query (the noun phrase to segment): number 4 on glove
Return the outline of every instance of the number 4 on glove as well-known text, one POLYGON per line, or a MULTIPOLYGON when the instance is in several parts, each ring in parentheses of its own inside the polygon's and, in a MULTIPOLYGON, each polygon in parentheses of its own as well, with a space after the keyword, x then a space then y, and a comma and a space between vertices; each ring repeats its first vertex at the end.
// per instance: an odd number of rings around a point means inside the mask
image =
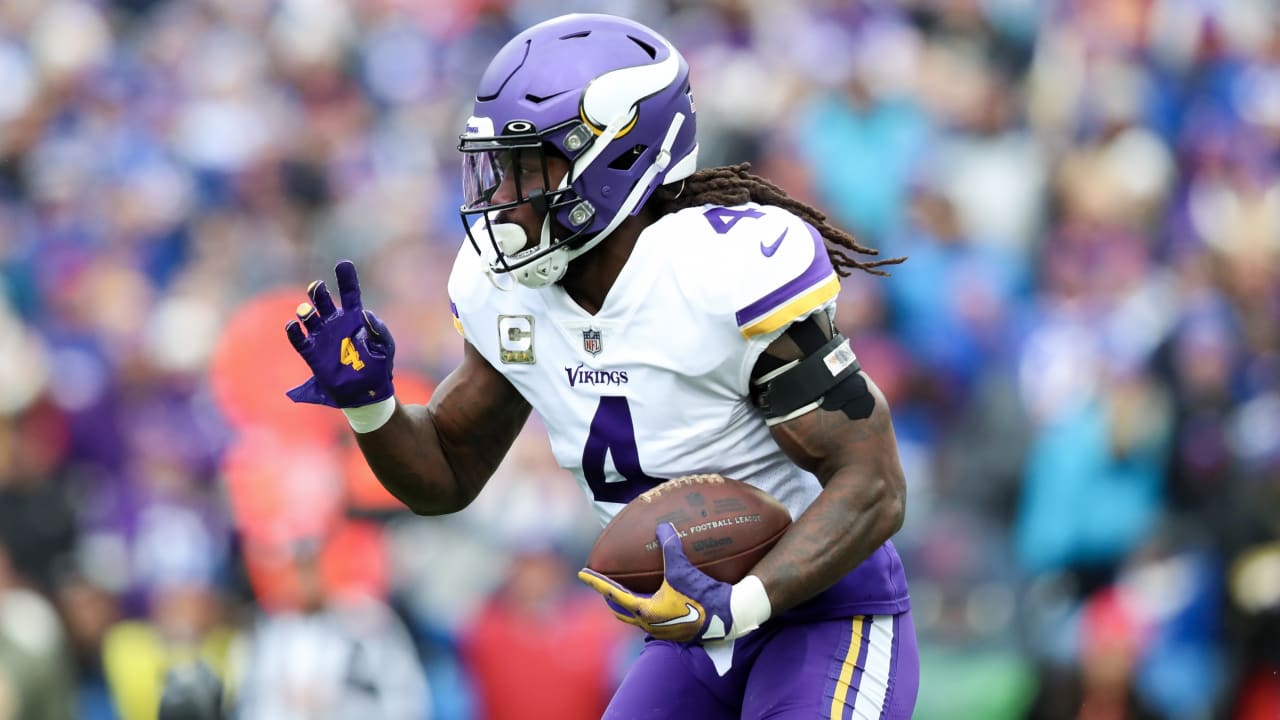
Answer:
POLYGON ((312 281, 307 290, 309 302, 302 303, 296 311, 297 319, 287 322, 286 333, 291 344, 313 372, 310 379, 286 393, 295 402, 320 404, 341 408, 355 408, 373 404, 394 396, 392 373, 395 343, 387 327, 370 311, 363 309, 358 278, 354 264, 344 259, 334 267, 342 307, 336 307, 323 281, 312 281))

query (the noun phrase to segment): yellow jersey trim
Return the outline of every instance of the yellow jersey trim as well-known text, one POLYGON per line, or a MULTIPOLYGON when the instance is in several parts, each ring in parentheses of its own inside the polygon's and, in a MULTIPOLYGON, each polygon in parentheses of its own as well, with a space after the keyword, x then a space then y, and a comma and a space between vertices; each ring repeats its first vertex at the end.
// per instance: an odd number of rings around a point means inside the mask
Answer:
POLYGON ((770 333, 784 327, 838 296, 840 286, 838 278, 834 273, 820 283, 765 315, 739 328, 743 337, 749 339, 756 336, 770 333))

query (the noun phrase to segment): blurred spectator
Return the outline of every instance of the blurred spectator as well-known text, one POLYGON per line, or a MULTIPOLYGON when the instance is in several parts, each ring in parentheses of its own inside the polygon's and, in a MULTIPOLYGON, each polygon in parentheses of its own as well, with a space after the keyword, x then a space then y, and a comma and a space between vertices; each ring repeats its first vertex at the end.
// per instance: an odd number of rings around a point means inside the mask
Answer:
POLYGON ((413 640, 399 618, 385 604, 367 593, 344 593, 332 545, 309 544, 295 546, 292 561, 297 583, 296 607, 262 614, 253 628, 250 655, 243 674, 244 679, 236 717, 246 720, 292 720, 359 717, 374 720, 416 720, 430 717, 430 694, 413 640))
POLYGON ((82 720, 117 720, 118 716, 106 675, 103 652, 104 641, 107 634, 120 618, 120 602, 117 596, 79 572, 73 572, 62 579, 57 590, 57 604, 65 621, 78 684, 76 717, 82 720))
POLYGON ((1126 720, 1153 720, 1162 716, 1143 703, 1134 690, 1134 679, 1138 657, 1144 644, 1142 621, 1114 589, 1106 589, 1091 597, 1082 609, 1079 624, 1080 672, 1061 670, 1048 678, 1030 711, 1031 717, 1051 719, 1097 720, 1104 718, 1122 718, 1126 720))
POLYGON ((220 720, 224 717, 222 700, 223 688, 217 677, 203 662, 195 661, 177 666, 166 673, 157 716, 158 720, 220 720))
POLYGON ((992 366, 1007 366, 1011 358, 1003 356, 1009 343, 1008 330, 1011 315, 1026 292, 1029 279, 1018 256, 1006 247, 979 244, 965 231, 955 205, 937 189, 922 182, 913 188, 908 206, 910 211, 903 236, 889 243, 893 252, 909 255, 914 268, 885 287, 890 299, 894 330, 916 362, 923 381, 933 385, 932 405, 959 410, 969 404, 975 385, 992 366))
POLYGON ((628 662, 628 640, 638 641, 641 637, 619 622, 590 594, 575 583, 572 574, 577 568, 557 549, 535 540, 516 549, 505 581, 461 633, 462 658, 477 692, 477 719, 498 720, 556 718, 588 720, 601 717, 628 662))
POLYGON ((1065 569, 1079 572, 1086 586, 1109 581, 1121 562, 1153 531, 1162 504, 1161 486, 1170 425, 1167 401, 1148 377, 1107 378, 1095 397, 1073 397, 1070 404, 1042 423, 1029 451, 1023 499, 1017 524, 1017 548, 1023 564, 1032 572, 1065 569))
POLYGON ((60 474, 68 448, 68 432, 64 417, 50 403, 42 402, 28 408, 17 416, 0 416, 0 545, 6 548, 15 573, 37 590, 47 594, 52 591, 59 573, 70 569, 77 532, 75 513, 66 489, 66 478, 60 474))
POLYGON ((109 630, 103 641, 104 669, 120 720, 153 720, 159 711, 166 676, 173 670, 198 660, 225 684, 240 672, 237 631, 222 619, 221 599, 212 587, 196 582, 160 587, 152 593, 148 615, 151 621, 131 620, 118 623, 109 630))
POLYGON ((1035 250, 1045 225, 1047 176, 1051 168, 1043 139, 1028 128, 1018 83, 1010 81, 1026 69, 1025 49, 1015 40, 965 3, 941 3, 926 12, 922 21, 933 30, 924 37, 917 74, 918 96, 938 126, 914 172, 937 190, 952 205, 957 227, 972 243, 1017 257, 1022 263, 1035 250))
POLYGON ((29 718, 44 720, 61 720, 76 717, 74 698, 74 670, 67 652, 65 635, 59 618, 51 604, 38 593, 19 584, 5 545, 0 542, 0 718, 18 720, 29 718))
MULTIPOLYGON (((892 85, 893 74, 882 74, 881 52, 910 67, 915 31, 893 12, 872 11, 868 6, 865 17, 856 17, 851 28, 832 22, 829 55, 823 59, 829 72, 816 77, 819 90, 803 100, 794 120, 797 148, 809 170, 817 201, 841 223, 872 246, 878 246, 900 226, 908 182, 920 164, 931 121, 909 89, 892 85), (831 58, 844 56, 849 48, 855 48, 848 63, 830 63, 831 58)), ((834 19, 817 16, 813 22, 830 22, 834 19)))

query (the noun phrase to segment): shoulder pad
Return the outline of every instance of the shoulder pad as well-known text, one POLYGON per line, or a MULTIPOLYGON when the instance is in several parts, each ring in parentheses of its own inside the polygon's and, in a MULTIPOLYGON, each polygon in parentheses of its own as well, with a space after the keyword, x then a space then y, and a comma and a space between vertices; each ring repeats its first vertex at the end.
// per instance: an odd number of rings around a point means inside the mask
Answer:
POLYGON ((698 294, 711 310, 732 315, 743 338, 751 338, 774 332, 809 314, 833 300, 839 292, 838 277, 831 263, 823 238, 810 224, 785 209, 751 203, 732 207, 710 206, 682 211, 680 219, 688 237, 697 234, 692 250, 697 259, 688 270, 690 280, 702 286, 698 294))

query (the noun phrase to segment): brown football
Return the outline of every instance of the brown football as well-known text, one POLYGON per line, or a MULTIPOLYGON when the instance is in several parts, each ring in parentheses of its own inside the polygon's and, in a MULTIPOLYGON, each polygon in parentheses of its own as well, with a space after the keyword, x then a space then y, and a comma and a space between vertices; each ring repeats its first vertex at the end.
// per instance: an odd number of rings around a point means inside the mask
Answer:
POLYGON ((603 530, 591 549, 587 562, 588 567, 637 592, 651 593, 657 590, 663 579, 663 558, 654 532, 660 523, 671 522, 681 534, 684 552, 694 565, 715 579, 731 583, 739 581, 775 545, 791 524, 789 511, 769 494, 747 483, 712 474, 678 477, 653 488, 628 503, 603 530))

